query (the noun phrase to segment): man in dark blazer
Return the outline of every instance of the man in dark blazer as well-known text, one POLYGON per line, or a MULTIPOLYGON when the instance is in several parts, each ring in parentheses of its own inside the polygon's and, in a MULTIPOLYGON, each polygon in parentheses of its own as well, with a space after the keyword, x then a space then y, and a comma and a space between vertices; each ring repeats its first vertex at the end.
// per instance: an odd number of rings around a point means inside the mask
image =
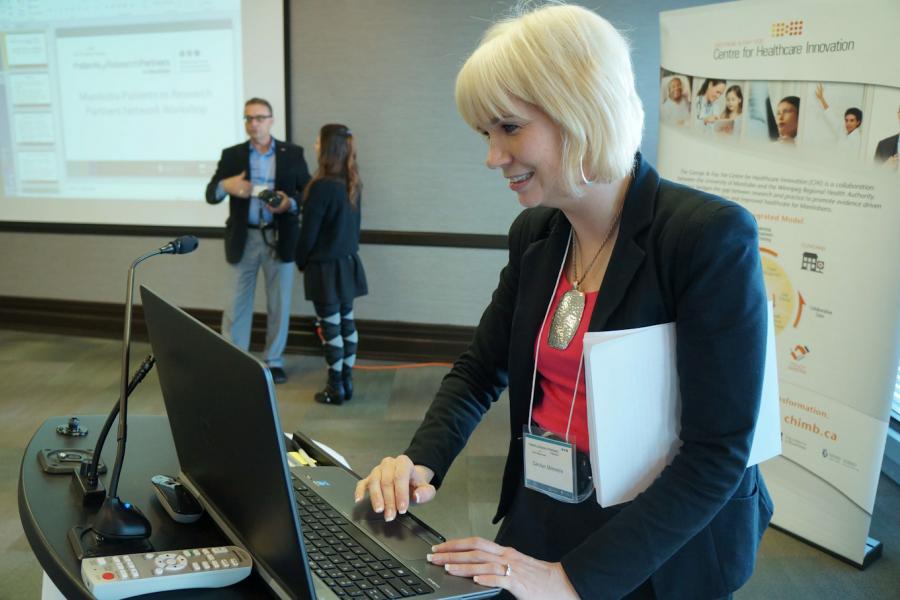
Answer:
POLYGON ((225 247, 226 259, 230 267, 228 294, 222 320, 222 335, 244 350, 249 348, 254 295, 258 271, 261 267, 265 276, 267 304, 267 326, 264 358, 276 384, 286 381, 282 356, 287 340, 294 272, 293 261, 299 234, 299 207, 303 190, 311 177, 300 146, 276 140, 272 137, 273 113, 270 103, 260 98, 252 98, 245 103, 243 120, 250 139, 246 142, 224 149, 216 170, 206 189, 206 201, 214 205, 229 197, 229 216, 226 222, 225 247))
MULTIPOLYGON (((874 159, 877 163, 886 164, 888 168, 898 169, 898 162, 900 162, 900 148, 897 143, 900 142, 900 133, 899 133, 880 140, 876 148, 874 159)), ((900 120, 900 106, 898 106, 898 120, 900 120)))

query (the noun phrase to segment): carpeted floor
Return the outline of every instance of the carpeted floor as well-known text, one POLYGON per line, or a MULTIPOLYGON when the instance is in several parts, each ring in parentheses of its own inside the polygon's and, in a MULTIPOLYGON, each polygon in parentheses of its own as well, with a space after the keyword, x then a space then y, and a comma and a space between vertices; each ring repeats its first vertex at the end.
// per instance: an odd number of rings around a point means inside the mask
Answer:
MULTIPOLYGON (((40 598, 41 568, 30 549, 18 517, 16 490, 23 449, 38 425, 51 416, 106 414, 117 396, 121 345, 113 340, 61 336, 0 330, 0 472, 3 476, 0 485, 0 597, 14 599, 40 598)), ((288 356, 286 367, 290 380, 277 388, 282 422, 287 429, 300 428, 342 452, 357 471, 364 472, 383 456, 401 451, 418 424, 446 370, 442 367, 357 371, 354 401, 338 408, 314 403, 311 397, 324 381, 324 362, 316 357, 288 356)), ((870 535, 884 543, 884 556, 863 572, 772 528, 765 534, 754 577, 734 596, 741 600, 813 599, 832 598, 869 600, 900 597, 900 487, 882 475, 870 535)), ((490 523, 496 504, 507 443, 507 411, 504 397, 488 415, 451 471, 435 502, 419 508, 419 514, 448 537, 476 534, 491 538, 496 530, 490 523)), ((131 398, 129 410, 136 414, 165 414, 155 373, 151 373, 131 398)), ((132 362, 136 366, 149 348, 137 342, 132 349, 132 362)), ((361 367, 377 365, 363 361, 361 367)))

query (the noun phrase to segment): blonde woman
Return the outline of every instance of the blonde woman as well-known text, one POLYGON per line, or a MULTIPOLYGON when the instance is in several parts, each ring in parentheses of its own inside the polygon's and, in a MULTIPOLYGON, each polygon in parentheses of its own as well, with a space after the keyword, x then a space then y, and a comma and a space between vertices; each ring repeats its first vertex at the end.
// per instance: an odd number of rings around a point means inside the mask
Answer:
POLYGON ((456 575, 501 588, 505 597, 544 599, 659 598, 711 599, 729 595, 751 576, 759 540, 773 509, 759 470, 746 467, 761 394, 766 328, 766 304, 754 217, 732 202, 664 180, 639 152, 643 119, 626 41, 607 21, 585 8, 554 4, 494 25, 461 69, 456 82, 456 102, 463 119, 486 140, 486 165, 504 178, 523 210, 508 231, 509 258, 468 350, 456 361, 404 454, 383 459, 356 488, 356 500, 365 498, 390 522, 416 502, 433 500, 453 461, 484 414, 508 386, 510 413, 509 448, 495 521, 503 520, 495 542, 473 536, 436 545, 426 558, 456 575), (681 398, 680 452, 646 490, 627 505, 601 509, 592 490, 582 346, 584 332, 642 327, 675 321, 681 398), (529 433, 573 453, 575 465, 561 469, 562 484, 531 483, 542 477, 529 433))

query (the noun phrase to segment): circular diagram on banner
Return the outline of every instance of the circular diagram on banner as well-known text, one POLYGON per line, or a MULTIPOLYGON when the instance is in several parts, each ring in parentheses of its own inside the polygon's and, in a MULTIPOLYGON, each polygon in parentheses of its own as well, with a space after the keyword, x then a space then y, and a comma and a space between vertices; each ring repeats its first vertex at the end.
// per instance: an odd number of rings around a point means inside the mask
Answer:
POLYGON ((795 309, 796 295, 789 277, 781 265, 770 255, 775 253, 761 249, 761 261, 765 284, 773 303, 773 320, 776 334, 781 333, 791 322, 795 309))

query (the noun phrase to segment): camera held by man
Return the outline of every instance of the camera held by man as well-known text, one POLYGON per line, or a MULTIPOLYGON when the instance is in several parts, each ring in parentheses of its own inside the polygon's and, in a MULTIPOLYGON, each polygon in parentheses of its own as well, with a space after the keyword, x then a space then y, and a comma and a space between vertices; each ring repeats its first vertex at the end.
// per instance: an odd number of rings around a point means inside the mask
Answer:
POLYGON ((266 204, 268 206, 273 209, 277 208, 282 202, 282 199, 275 190, 266 189, 259 192, 258 196, 259 200, 266 204))

